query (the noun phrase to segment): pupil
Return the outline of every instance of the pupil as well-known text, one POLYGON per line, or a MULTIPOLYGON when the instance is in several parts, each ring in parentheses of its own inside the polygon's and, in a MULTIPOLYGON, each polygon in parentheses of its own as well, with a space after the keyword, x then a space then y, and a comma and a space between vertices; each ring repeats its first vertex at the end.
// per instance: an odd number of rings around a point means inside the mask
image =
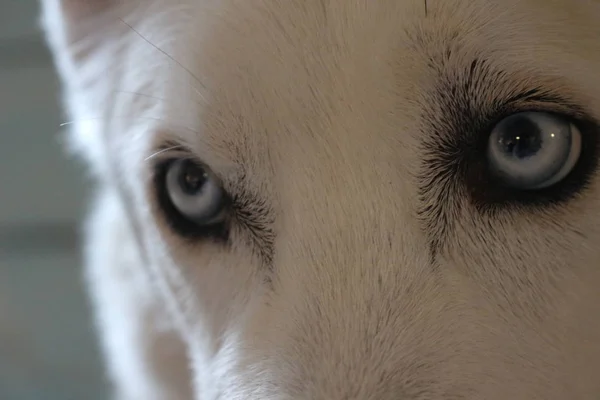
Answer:
POLYGON ((198 194, 201 190, 205 182, 206 178, 206 173, 200 168, 192 163, 193 162, 186 161, 182 167, 181 173, 179 177, 179 184, 183 192, 188 195, 194 195, 198 194))
POLYGON ((541 148, 543 143, 542 138, 542 133, 538 125, 533 122, 528 118, 524 116, 516 116, 507 120, 502 128, 499 143, 505 153, 515 156, 521 159, 535 155, 541 148))

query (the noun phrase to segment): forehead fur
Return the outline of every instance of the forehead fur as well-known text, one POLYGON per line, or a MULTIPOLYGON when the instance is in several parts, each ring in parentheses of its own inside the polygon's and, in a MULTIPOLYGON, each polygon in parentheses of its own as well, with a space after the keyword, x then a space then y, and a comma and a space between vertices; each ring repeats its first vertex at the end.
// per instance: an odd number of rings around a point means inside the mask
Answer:
MULTIPOLYGON (((426 11, 423 1, 395 1, 349 2, 332 0, 287 3, 270 1, 225 1, 200 7, 200 26, 191 63, 198 70, 197 83, 202 99, 208 99, 202 108, 202 129, 208 145, 223 150, 227 159, 244 160, 245 168, 260 167, 262 179, 271 180, 271 168, 259 148, 270 147, 269 160, 280 158, 291 174, 309 163, 322 152, 356 144, 360 148, 365 140, 384 143, 379 156, 399 145, 414 148, 423 137, 432 134, 407 121, 419 121, 441 113, 437 93, 444 82, 460 80, 475 63, 504 76, 501 82, 494 82, 479 93, 490 104, 503 93, 524 91, 535 86, 555 90, 594 111, 599 104, 595 66, 600 61, 597 38, 600 30, 592 17, 598 12, 598 3, 577 2, 564 14, 565 2, 557 1, 547 3, 515 1, 429 2, 426 11), (232 148, 237 154, 227 154, 232 148)), ((405 155, 407 165, 416 162, 405 155)), ((279 176, 289 176, 281 168, 279 176)))
MULTIPOLYGON (((198 10, 199 29, 190 55, 182 55, 197 72, 197 89, 208 102, 202 110, 204 131, 218 142, 231 136, 248 138, 251 142, 263 134, 275 141, 313 139, 317 132, 322 146, 330 144, 324 132, 333 117, 369 120, 370 113, 389 114, 378 119, 383 126, 382 138, 390 135, 385 128, 386 123, 399 123, 389 116, 399 102, 408 101, 416 107, 402 109, 416 119, 425 107, 431 107, 430 94, 441 79, 453 79, 465 73, 474 61, 484 63, 510 77, 495 91, 507 90, 514 85, 547 85, 594 108, 599 102, 589 86, 596 84, 592 77, 599 58, 597 50, 600 31, 592 16, 598 12, 598 4, 580 1, 564 12, 565 2, 553 1, 543 7, 535 2, 511 1, 429 2, 426 15, 423 1, 401 1, 347 2, 334 0, 293 3, 265 1, 207 3, 198 10), (303 132, 289 136, 290 125, 303 132), (248 128, 261 126, 251 133, 248 128)), ((350 130, 346 135, 359 134, 356 130, 350 130)), ((335 133, 329 140, 339 141, 335 133)))
MULTIPOLYGON (((422 91, 440 71, 431 68, 433 60, 438 68, 463 69, 474 58, 483 59, 508 72, 552 80, 557 76, 566 77, 577 86, 588 86, 587 71, 571 69, 592 68, 597 59, 598 27, 595 21, 600 5, 592 0, 572 2, 558 0, 546 1, 429 1, 428 6, 423 0, 358 2, 330 1, 287 2, 269 1, 206 1, 189 4, 185 1, 115 2, 99 1, 87 2, 83 19, 80 2, 62 1, 68 12, 66 24, 57 25, 64 17, 47 4, 61 4, 60 0, 44 2, 49 11, 45 21, 57 47, 67 46, 80 67, 87 61, 89 75, 95 74, 104 67, 110 72, 136 74, 139 87, 128 80, 120 83, 139 90, 148 87, 151 74, 160 72, 161 79, 152 90, 166 90, 160 83, 168 82, 169 87, 183 82, 177 90, 190 83, 197 85, 176 107, 192 108, 208 94, 212 101, 224 102, 227 108, 244 108, 235 112, 253 116, 265 114, 262 101, 269 95, 276 101, 303 101, 307 112, 325 105, 316 103, 308 89, 321 85, 344 87, 343 76, 371 72, 362 78, 365 87, 393 82, 399 94, 422 91), (90 56, 84 49, 106 47, 96 58, 90 56), (239 94, 240 84, 255 101, 251 102, 239 94), (146 65, 138 61, 151 55, 152 62, 146 65), (111 34, 97 29, 100 25, 111 29, 111 34), (132 56, 125 59, 120 57, 126 50, 132 56), (96 10, 96 15, 88 15, 89 9, 96 10), (454 54, 450 59, 444 60, 446 54, 454 54), (291 90, 299 95, 289 97, 291 90)), ((270 119, 276 119, 280 112, 297 104, 269 109, 270 119)), ((292 117, 304 120, 306 116, 296 111, 292 117)), ((568 85, 565 90, 576 91, 568 85)), ((73 74, 72 81, 81 74, 73 74)))

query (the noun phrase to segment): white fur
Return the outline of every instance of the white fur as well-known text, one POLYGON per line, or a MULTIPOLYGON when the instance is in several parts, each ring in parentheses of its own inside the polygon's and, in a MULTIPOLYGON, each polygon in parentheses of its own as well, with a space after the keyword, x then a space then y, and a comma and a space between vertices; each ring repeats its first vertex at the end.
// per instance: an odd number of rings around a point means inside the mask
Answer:
POLYGON ((466 193, 437 181, 424 193, 428 163, 425 147, 462 128, 451 124, 452 111, 442 102, 444 85, 464 80, 474 59, 501 73, 480 80, 486 89, 470 95, 473 104, 492 106, 496 98, 541 86, 570 99, 594 118, 600 118, 600 2, 592 0, 443 0, 289 0, 43 0, 42 21, 64 85, 65 105, 72 118, 72 143, 98 178, 98 196, 87 234, 87 275, 109 373, 117 397, 124 400, 411 399, 596 399, 600 394, 600 175, 595 173, 586 189, 569 201, 541 208, 507 207, 492 215, 478 211, 466 193), (184 144, 223 179, 229 192, 252 193, 251 214, 267 203, 270 213, 257 221, 273 241, 271 259, 259 251, 244 228, 232 229, 229 246, 203 241, 189 243, 168 227, 155 199, 152 176, 154 161, 171 153, 156 154, 158 145, 166 141, 184 144), (430 211, 446 205, 447 227, 430 211))

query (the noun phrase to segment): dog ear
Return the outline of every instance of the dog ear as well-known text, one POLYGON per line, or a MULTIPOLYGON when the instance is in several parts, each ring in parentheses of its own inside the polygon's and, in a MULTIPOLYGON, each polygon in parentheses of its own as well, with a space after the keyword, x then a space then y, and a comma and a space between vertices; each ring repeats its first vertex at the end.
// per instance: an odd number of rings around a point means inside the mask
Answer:
POLYGON ((115 25, 122 14, 122 7, 131 5, 139 0, 41 0, 41 25, 51 46, 55 52, 62 51, 74 43, 91 38, 101 39, 108 34, 115 34, 115 25))
POLYGON ((77 20, 88 18, 98 14, 107 12, 110 8, 116 6, 119 0, 42 0, 42 3, 46 3, 47 6, 51 6, 62 15, 65 21, 79 21, 77 20), (49 3, 54 3, 53 5, 49 3))
POLYGON ((115 14, 118 8, 127 3, 130 3, 136 0, 41 0, 42 24, 46 30, 62 30, 67 37, 67 40, 72 39, 77 40, 77 32, 90 34, 95 29, 101 28, 102 22, 106 22, 108 16, 115 14))

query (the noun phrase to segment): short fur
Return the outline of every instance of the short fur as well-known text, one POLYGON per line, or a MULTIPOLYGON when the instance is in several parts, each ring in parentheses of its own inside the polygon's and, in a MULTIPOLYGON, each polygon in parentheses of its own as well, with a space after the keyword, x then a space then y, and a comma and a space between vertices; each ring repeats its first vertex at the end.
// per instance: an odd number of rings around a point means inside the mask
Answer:
POLYGON ((483 121, 500 99, 528 92, 519 104, 524 108, 539 105, 541 96, 560 98, 594 120, 600 119, 600 2, 591 0, 358 0, 43 0, 43 24, 64 84, 65 106, 71 116, 72 145, 88 162, 98 182, 98 197, 87 231, 87 274, 109 372, 119 400, 197 399, 201 400, 368 399, 386 400, 491 399, 555 400, 600 399, 600 173, 594 173, 575 196, 549 204, 495 204, 477 184, 476 165, 461 175, 453 143, 483 121), (171 229, 156 203, 152 165, 174 145, 185 147, 221 177, 227 190, 243 204, 244 217, 231 231, 228 243, 182 239, 171 229))

